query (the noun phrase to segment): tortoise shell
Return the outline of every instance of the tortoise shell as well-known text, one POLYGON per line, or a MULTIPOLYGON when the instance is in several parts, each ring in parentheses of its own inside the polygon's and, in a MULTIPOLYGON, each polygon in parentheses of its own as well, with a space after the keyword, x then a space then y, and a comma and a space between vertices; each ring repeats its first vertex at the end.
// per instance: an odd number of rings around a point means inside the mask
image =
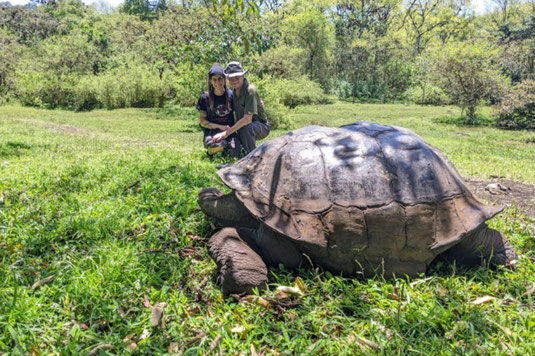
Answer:
POLYGON ((309 254, 313 260, 318 261, 337 271, 354 273, 365 260, 374 268, 387 261, 387 269, 398 270, 397 264, 415 264, 415 270, 421 271, 438 254, 459 242, 469 233, 504 208, 487 206, 475 198, 466 187, 461 177, 444 154, 410 130, 394 126, 385 126, 369 122, 358 122, 339 128, 308 126, 262 144, 248 155, 233 165, 217 172, 226 185, 235 191, 235 195, 254 216, 273 230, 301 244, 304 252, 309 254))

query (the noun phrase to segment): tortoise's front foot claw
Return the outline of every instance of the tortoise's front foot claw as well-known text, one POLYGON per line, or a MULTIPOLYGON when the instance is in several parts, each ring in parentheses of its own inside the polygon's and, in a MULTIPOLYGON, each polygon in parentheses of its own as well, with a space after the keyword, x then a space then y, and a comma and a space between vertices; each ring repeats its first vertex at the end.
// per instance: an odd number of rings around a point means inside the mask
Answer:
POLYGON ((267 267, 259 255, 241 239, 234 228, 225 228, 211 237, 209 241, 209 250, 220 269, 222 280, 224 295, 246 293, 251 295, 254 288, 263 289, 267 282, 267 267))

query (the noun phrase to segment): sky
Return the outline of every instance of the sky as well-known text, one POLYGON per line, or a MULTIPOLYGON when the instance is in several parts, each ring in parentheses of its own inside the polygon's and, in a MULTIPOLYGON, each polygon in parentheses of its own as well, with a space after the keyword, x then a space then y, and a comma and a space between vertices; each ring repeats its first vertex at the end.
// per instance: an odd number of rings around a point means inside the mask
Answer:
MULTIPOLYGON (((472 0, 471 2, 476 14, 484 14, 489 5, 492 5, 492 0, 472 0)), ((106 3, 113 7, 117 7, 123 0, 81 0, 88 5, 97 2, 101 2, 106 3)), ((8 0, 12 5, 23 5, 29 2, 29 0, 8 0)))

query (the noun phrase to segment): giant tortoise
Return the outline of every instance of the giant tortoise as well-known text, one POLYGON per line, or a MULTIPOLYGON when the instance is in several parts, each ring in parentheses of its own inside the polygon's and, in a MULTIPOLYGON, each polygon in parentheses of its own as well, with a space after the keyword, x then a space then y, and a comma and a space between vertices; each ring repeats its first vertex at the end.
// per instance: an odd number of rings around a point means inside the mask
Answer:
POLYGON ((264 143, 233 165, 220 169, 217 174, 232 191, 226 195, 215 188, 203 189, 199 194, 198 202, 203 212, 217 220, 224 228, 209 239, 209 250, 221 270, 224 293, 250 292, 253 287, 262 288, 267 281, 267 266, 283 265, 289 269, 311 262, 327 270, 346 275, 416 276, 424 272, 436 256, 465 265, 475 265, 485 261, 491 264, 506 264, 516 258, 515 250, 505 236, 486 225, 486 221, 501 212, 504 208, 486 205, 473 196, 454 167, 441 151, 427 143, 410 129, 367 122, 358 122, 339 128, 309 126, 264 143))

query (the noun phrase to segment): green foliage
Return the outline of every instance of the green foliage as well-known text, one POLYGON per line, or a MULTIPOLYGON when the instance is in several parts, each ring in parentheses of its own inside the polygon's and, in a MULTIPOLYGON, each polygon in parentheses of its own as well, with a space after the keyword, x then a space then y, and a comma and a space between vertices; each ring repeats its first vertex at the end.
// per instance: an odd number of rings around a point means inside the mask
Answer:
POLYGON ((486 116, 478 115, 472 117, 463 115, 456 117, 449 117, 451 116, 440 117, 433 119, 433 122, 438 123, 455 125, 462 126, 493 126, 496 122, 491 118, 486 116))
POLYGON ((261 79, 250 74, 247 79, 259 89, 260 96, 264 102, 264 108, 265 112, 268 117, 271 127, 275 129, 289 130, 294 128, 295 124, 289 114, 289 109, 281 103, 279 94, 275 89, 273 85, 275 79, 268 77, 261 79))
POLYGON ((438 87, 428 83, 423 83, 419 86, 415 86, 408 89, 405 93, 406 97, 409 101, 417 104, 428 105, 443 105, 451 103, 451 99, 446 95, 442 89, 438 87))
POLYGON ((202 66, 191 66, 184 63, 177 71, 177 78, 174 83, 175 97, 176 102, 183 106, 194 106, 196 103, 199 97, 204 91, 208 90, 207 75, 209 68, 202 66))
POLYGON ((142 21, 151 21, 158 17, 159 13, 167 9, 167 0, 160 0, 153 2, 146 0, 125 0, 120 7, 120 11, 127 14, 134 15, 138 16, 142 21))
MULTIPOLYGON (((87 84, 87 87, 96 89, 96 94, 95 98, 105 109, 112 109, 130 107, 162 107, 167 99, 174 96, 173 77, 169 74, 165 73, 160 77, 159 73, 142 64, 130 67, 122 67, 105 73, 95 78, 96 85, 87 84)), ((79 105, 77 109, 82 109, 83 105, 79 105)))
POLYGON ((282 44, 276 47, 273 47, 264 52, 258 60, 259 64, 258 67, 262 74, 276 78, 292 79, 300 77, 306 73, 305 64, 303 57, 305 54, 305 50, 301 48, 297 48, 284 44, 282 44))
POLYGON ((495 115, 496 125, 500 127, 511 129, 520 129, 535 130, 535 80, 527 80, 513 87, 511 91, 507 94, 497 107, 495 115))
MULTIPOLYGON (((325 91, 343 98, 351 96, 360 101, 385 102, 409 99, 419 103, 442 103, 454 100, 473 117, 479 104, 500 102, 500 90, 490 81, 505 82, 498 75, 502 74, 515 83, 535 76, 534 55, 535 51, 533 6, 527 3, 503 2, 503 8, 484 16, 473 16, 465 2, 436 0, 404 3, 399 0, 364 1, 358 0, 331 1, 327 0, 301 1, 220 0, 173 2, 168 1, 128 0, 115 12, 102 12, 77 0, 35 0, 28 6, 12 6, 5 2, 0 7, 0 103, 18 100, 29 105, 85 109, 129 105, 160 105, 161 100, 191 106, 205 86, 204 71, 214 62, 226 63, 237 59, 260 76, 299 81, 302 76, 319 83, 325 91), (117 99, 117 104, 103 104, 102 96, 97 97, 98 88, 113 88, 102 78, 112 78, 120 68, 136 67, 141 63, 148 68, 139 70, 148 78, 157 74, 165 84, 149 79, 137 88, 150 96, 145 99, 117 99), (461 66, 443 58, 448 54, 462 58, 464 53, 451 48, 474 47, 491 48, 488 60, 481 61, 470 55, 461 66), (465 82, 470 76, 479 87, 491 87, 494 94, 484 95, 476 88, 463 89, 447 81, 448 73, 464 71, 465 82), (43 84, 31 83, 29 78, 43 78, 43 84), (156 96, 149 87, 164 91, 156 96), (442 68, 449 68, 442 76, 442 68)), ((284 100, 291 106, 302 98, 284 100)))
POLYGON ((494 63, 497 56, 497 50, 489 47, 475 44, 471 45, 465 43, 452 45, 442 48, 435 65, 435 73, 438 75, 440 86, 444 92, 450 96, 455 104, 467 111, 467 116, 471 118, 475 117, 478 106, 485 100, 499 99, 506 88, 507 80, 495 67, 494 63))
POLYGON ((283 27, 282 31, 285 44, 289 47, 298 48, 302 50, 303 65, 310 80, 315 80, 325 86, 329 78, 331 58, 332 54, 331 51, 334 44, 334 28, 320 9, 314 8, 307 8, 302 12, 286 17, 283 22, 283 27))
POLYGON ((265 78, 264 87, 267 92, 278 97, 278 102, 290 108, 294 108, 299 105, 316 104, 327 103, 327 98, 323 90, 319 84, 304 77, 300 78, 291 80, 287 79, 277 79, 265 78))
POLYGON ((278 79, 270 77, 265 77, 262 79, 252 77, 251 82, 256 85, 265 104, 265 109, 272 127, 287 130, 294 128, 295 124, 291 118, 289 109, 295 108, 300 105, 315 104, 323 104, 328 101, 327 97, 320 85, 303 77, 291 79, 278 79))
POLYGON ((74 94, 73 89, 79 77, 74 74, 65 74, 59 75, 53 71, 38 72, 36 71, 26 71, 18 74, 16 98, 24 105, 46 108, 55 108, 61 106, 70 107, 74 100, 74 94))

